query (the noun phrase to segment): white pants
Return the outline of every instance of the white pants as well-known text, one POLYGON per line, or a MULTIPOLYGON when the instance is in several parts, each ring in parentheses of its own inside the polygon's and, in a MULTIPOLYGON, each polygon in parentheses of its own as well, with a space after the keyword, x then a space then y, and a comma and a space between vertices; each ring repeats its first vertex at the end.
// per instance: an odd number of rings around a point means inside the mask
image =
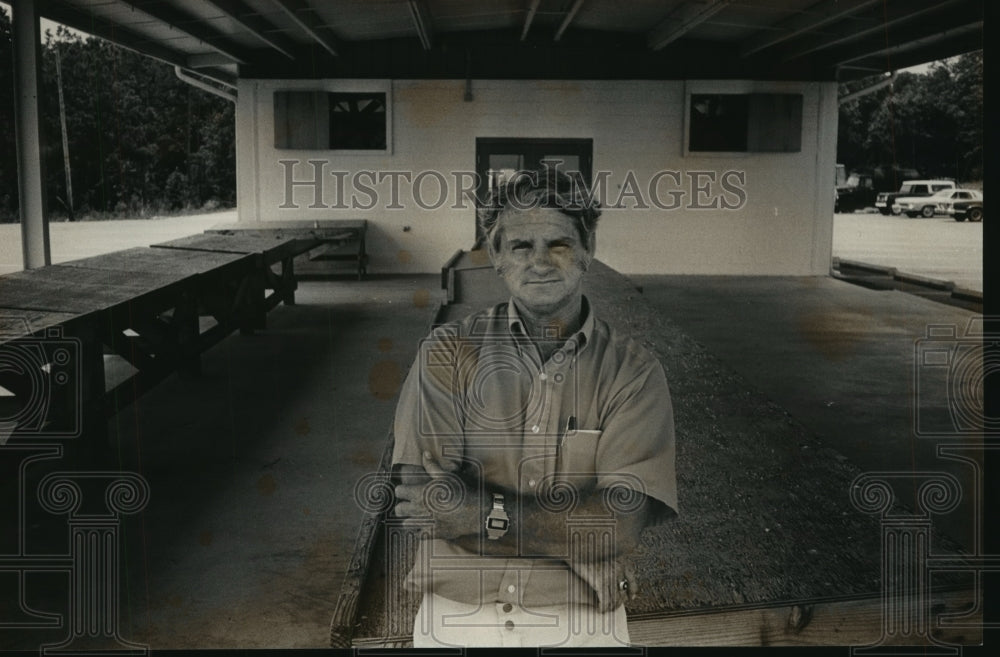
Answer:
POLYGON ((443 647, 588 647, 628 646, 630 642, 624 605, 611 612, 601 613, 594 607, 587 605, 563 605, 527 608, 514 604, 492 602, 479 605, 457 602, 432 593, 425 593, 414 623, 414 648, 443 647))

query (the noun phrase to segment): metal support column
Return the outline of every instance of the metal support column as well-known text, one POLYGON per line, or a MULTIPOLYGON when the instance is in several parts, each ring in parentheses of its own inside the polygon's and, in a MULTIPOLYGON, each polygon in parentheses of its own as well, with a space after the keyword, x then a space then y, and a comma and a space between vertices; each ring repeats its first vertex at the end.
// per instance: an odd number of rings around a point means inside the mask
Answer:
POLYGON ((44 173, 42 157, 40 105, 41 54, 39 16, 35 0, 20 0, 12 10, 12 39, 14 67, 15 119, 19 203, 24 269, 30 269, 45 266, 51 263, 48 225, 44 189, 44 173))

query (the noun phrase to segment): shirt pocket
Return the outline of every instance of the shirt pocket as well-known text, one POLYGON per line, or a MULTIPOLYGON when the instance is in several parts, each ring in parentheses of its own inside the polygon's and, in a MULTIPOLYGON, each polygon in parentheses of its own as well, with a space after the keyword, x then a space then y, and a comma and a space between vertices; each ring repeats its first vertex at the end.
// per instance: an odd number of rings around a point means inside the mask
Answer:
POLYGON ((570 481, 577 487, 586 488, 592 487, 596 482, 596 451, 602 432, 601 430, 585 430, 581 429, 568 432, 563 437, 557 460, 557 472, 559 480, 570 481))

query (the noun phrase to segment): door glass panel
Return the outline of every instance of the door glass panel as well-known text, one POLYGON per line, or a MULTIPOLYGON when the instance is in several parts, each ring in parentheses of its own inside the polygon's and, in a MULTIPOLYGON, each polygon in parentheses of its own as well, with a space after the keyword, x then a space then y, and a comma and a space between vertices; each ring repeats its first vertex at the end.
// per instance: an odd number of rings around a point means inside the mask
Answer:
POLYGON ((487 172, 487 191, 490 195, 498 188, 502 186, 515 172, 524 168, 524 160, 523 155, 517 154, 491 154, 489 157, 489 166, 487 172))
POLYGON ((542 157, 540 164, 544 166, 557 166, 560 171, 568 173, 573 172, 580 172, 580 159, 578 155, 546 155, 542 157))

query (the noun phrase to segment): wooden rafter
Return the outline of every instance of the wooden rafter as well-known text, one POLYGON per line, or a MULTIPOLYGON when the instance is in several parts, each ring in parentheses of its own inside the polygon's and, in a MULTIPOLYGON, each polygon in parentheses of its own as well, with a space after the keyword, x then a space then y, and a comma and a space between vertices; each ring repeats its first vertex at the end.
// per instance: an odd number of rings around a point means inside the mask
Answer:
POLYGON ((332 55, 338 56, 338 45, 335 39, 324 31, 324 27, 311 6, 304 0, 271 0, 293 21, 315 41, 332 55))
POLYGON ((231 63, 246 64, 250 62, 251 56, 244 49, 228 40, 224 35, 214 30, 203 21, 196 17, 190 16, 168 4, 155 0, 134 0, 128 3, 136 9, 172 29, 176 30, 200 41, 216 52, 230 59, 231 63))
POLYGON ((519 40, 524 41, 526 37, 542 0, 531 0, 531 3, 528 9, 519 40))
POLYGON ((855 21, 845 27, 835 30, 821 38, 813 39, 809 42, 785 54, 782 59, 788 61, 799 58, 817 51, 842 45, 846 43, 859 41, 867 37, 884 35, 887 29, 921 17, 933 12, 949 9, 961 4, 968 4, 968 0, 947 0, 921 7, 893 5, 889 7, 876 19, 871 20, 867 25, 860 25, 855 21))
POLYGON ((853 55, 835 63, 839 65, 848 64, 876 57, 887 57, 945 41, 950 40, 960 39, 968 35, 982 34, 984 26, 984 21, 976 21, 940 31, 923 37, 912 39, 860 54, 853 55))
POLYGON ((294 60, 295 45, 288 39, 279 34, 277 28, 248 6, 241 0, 205 0, 209 3, 238 23, 255 37, 271 48, 279 52, 287 58, 294 60))
POLYGON ((426 3, 422 0, 409 0, 408 5, 413 23, 424 50, 428 50, 432 49, 433 30, 431 25, 430 14, 427 8, 426 3))
POLYGON ((659 50, 682 36, 699 25, 708 20, 731 4, 733 0, 707 0, 701 3, 687 3, 681 7, 686 8, 694 4, 702 5, 684 18, 678 19, 674 17, 678 12, 674 12, 649 32, 647 36, 647 45, 652 50, 659 50))
POLYGON ((755 53, 839 20, 843 19, 876 4, 881 4, 885 0, 824 0, 789 18, 763 33, 746 41, 740 49, 740 57, 746 57, 755 53))
POLYGON ((558 41, 570 24, 583 4, 584 0, 575 0, 555 33, 554 40, 558 41))

